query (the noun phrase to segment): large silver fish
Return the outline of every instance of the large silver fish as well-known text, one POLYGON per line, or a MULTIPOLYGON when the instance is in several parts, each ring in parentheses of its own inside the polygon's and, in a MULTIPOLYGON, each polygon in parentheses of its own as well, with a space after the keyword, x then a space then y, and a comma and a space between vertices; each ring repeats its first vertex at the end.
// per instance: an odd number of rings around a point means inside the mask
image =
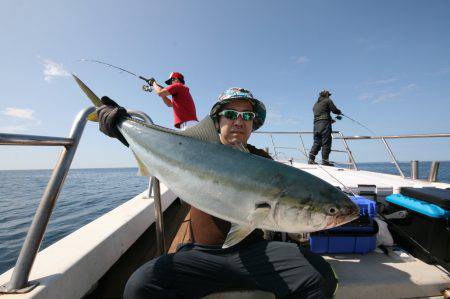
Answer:
MULTIPOLYGON (((128 118, 118 124, 118 128, 128 142, 140 165, 141 170, 155 176, 179 197, 193 206, 207 213, 233 223, 223 247, 229 247, 239 242, 256 228, 293 233, 312 232, 326 229, 341 225, 357 218, 359 214, 359 208, 340 190, 317 177, 293 167, 251 154, 241 150, 221 144, 211 117, 207 117, 197 125, 184 131, 177 131, 154 125, 150 125, 134 119, 128 118)), ((74 75, 75 80, 97 107, 100 102, 97 96, 80 80, 74 75)), ((91 119, 95 120, 94 114, 91 119)))

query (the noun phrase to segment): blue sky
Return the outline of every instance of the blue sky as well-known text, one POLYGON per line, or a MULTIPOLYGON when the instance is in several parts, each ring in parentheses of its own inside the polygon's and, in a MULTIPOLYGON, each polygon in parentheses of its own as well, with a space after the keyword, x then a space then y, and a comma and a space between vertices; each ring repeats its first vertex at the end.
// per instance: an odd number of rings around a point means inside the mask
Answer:
MULTIPOLYGON (((233 85, 250 89, 268 107, 268 117, 263 130, 312 131, 312 107, 320 90, 329 89, 336 104, 344 113, 358 120, 379 134, 441 133, 450 131, 450 33, 450 1, 143 1, 29 1, 15 0, 0 2, 0 34, 2 41, 0 49, 0 132, 67 137, 76 114, 90 104, 67 73, 74 72, 99 95, 108 95, 127 108, 145 111, 159 124, 172 127, 172 113, 156 95, 141 92, 142 82, 126 74, 95 64, 76 62, 81 58, 99 59, 128 69, 144 76, 153 76, 162 83, 171 71, 183 72, 196 103, 199 117, 206 115, 220 92, 233 85)), ((131 153, 118 142, 101 135, 95 123, 88 123, 73 163, 74 168, 135 166, 131 153)), ((61 148, 16 147, 0 146, 0 169, 53 168, 61 148)), ((400 160, 450 160, 450 140, 392 141, 392 147, 400 160)), ((357 161, 386 161, 388 157, 380 142, 349 142, 357 161)), ((346 119, 335 124, 334 129, 343 131, 345 135, 366 135, 371 133, 346 119)), ((269 139, 258 136, 251 141, 261 147, 270 143, 269 139)), ((299 141, 279 138, 279 145, 297 146, 299 141)), ((306 145, 310 146, 312 137, 305 136, 306 145)), ((346 158, 333 153, 334 161, 346 158)), ((336 148, 342 147, 335 140, 336 148)))

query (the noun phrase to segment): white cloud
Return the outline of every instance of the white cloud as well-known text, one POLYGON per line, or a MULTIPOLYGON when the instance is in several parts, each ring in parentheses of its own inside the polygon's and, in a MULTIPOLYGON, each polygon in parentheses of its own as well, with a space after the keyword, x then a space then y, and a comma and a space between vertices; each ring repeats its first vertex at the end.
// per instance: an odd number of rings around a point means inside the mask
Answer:
POLYGON ((368 100, 373 97, 374 94, 372 93, 366 92, 362 94, 358 97, 359 99, 365 101, 363 100, 368 100))
POLYGON ((310 61, 309 58, 308 58, 305 56, 301 56, 299 57, 294 57, 296 65, 297 64, 304 64, 310 61))
POLYGON ((28 126, 24 125, 3 125, 5 126, 0 126, 0 132, 13 133, 20 133, 24 132, 28 130, 28 126))
POLYGON ((66 71, 63 67, 63 65, 53 61, 49 59, 46 59, 38 57, 40 61, 40 63, 44 65, 44 69, 43 73, 45 81, 49 82, 55 77, 61 77, 70 76, 70 73, 66 71))
POLYGON ((0 112, 4 115, 12 117, 27 119, 31 120, 35 120, 34 116, 33 118, 34 111, 30 109, 23 109, 12 107, 8 107, 4 111, 0 112))
POLYGON ((399 100, 402 94, 401 92, 386 92, 384 93, 380 93, 375 96, 372 101, 373 104, 377 103, 390 101, 394 101, 399 100))
POLYGON ((443 67, 445 68, 441 68, 441 69, 431 73, 427 73, 426 75, 438 76, 442 76, 450 74, 450 67, 443 67))
POLYGON ((24 109, 13 107, 9 107, 4 110, 0 112, 0 128, 0 132, 20 133, 28 130, 31 128, 41 125, 42 122, 33 116, 34 111, 30 109, 24 109))
POLYGON ((384 41, 377 41, 372 39, 366 38, 360 38, 356 40, 356 42, 363 50, 368 51, 377 51, 390 48, 391 47, 391 43, 384 41))
POLYGON ((293 126, 299 125, 301 122, 301 118, 297 117, 288 117, 284 116, 279 112, 275 110, 268 112, 267 117, 267 119, 265 123, 272 126, 286 125, 293 126))
POLYGON ((366 82, 367 85, 379 85, 392 83, 397 81, 399 79, 395 78, 390 78, 388 79, 383 79, 379 80, 371 81, 366 82))
POLYGON ((369 101, 374 104, 383 102, 402 101, 407 95, 409 93, 417 89, 417 85, 414 83, 410 83, 403 86, 396 90, 388 90, 373 92, 365 92, 358 96, 359 99, 365 101, 369 101))
POLYGON ((416 89, 417 85, 413 83, 411 83, 403 87, 404 90, 409 91, 415 89, 416 89))

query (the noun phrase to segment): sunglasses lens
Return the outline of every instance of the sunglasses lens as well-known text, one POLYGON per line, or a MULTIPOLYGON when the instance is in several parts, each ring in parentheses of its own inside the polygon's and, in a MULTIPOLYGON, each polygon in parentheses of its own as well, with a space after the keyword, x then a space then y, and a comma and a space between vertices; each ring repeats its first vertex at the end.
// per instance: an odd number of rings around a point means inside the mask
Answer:
POLYGON ((225 111, 224 111, 223 115, 227 118, 233 120, 237 119, 238 113, 235 111, 231 110, 227 110, 225 111))
POLYGON ((245 121, 249 121, 253 119, 255 115, 254 113, 250 112, 244 112, 243 111, 242 116, 245 121))

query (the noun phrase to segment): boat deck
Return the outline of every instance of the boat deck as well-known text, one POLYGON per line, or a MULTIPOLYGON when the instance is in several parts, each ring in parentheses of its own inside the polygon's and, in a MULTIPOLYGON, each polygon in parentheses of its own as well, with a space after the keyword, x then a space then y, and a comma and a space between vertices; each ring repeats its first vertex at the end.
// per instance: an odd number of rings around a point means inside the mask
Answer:
POLYGON ((383 253, 375 251, 364 255, 356 254, 324 255, 324 257, 328 260, 335 270, 339 279, 339 287, 335 298, 418 298, 440 296, 441 290, 450 287, 450 278, 449 273, 435 265, 429 265, 405 253, 398 254, 393 252, 389 256, 383 253))
MULTIPOLYGON (((97 286, 96 298, 121 298, 122 289, 127 277, 113 283, 106 279, 119 263, 130 264, 130 259, 120 261, 121 257, 126 258, 128 250, 141 234, 149 245, 154 246, 154 238, 142 234, 150 227, 154 220, 154 206, 152 198, 145 198, 144 193, 113 210, 45 249, 38 254, 29 279, 41 283, 30 293, 18 295, 2 295, 2 298, 79 298, 85 296, 100 281, 106 281, 105 285, 114 285, 119 286, 109 292, 97 286)), ((365 255, 353 254, 325 255, 326 259, 331 263, 339 278, 339 287, 335 298, 431 298, 439 296, 442 289, 450 288, 450 276, 448 272, 434 265, 427 264, 409 255, 392 253, 388 255, 380 252, 373 252, 365 255)), ((405 186, 423 187, 430 186, 449 188, 450 184, 434 183, 417 180, 404 179, 399 176, 362 171, 357 171, 340 168, 294 163, 294 166, 321 178, 338 187, 343 187, 337 180, 356 193, 368 185, 375 186, 377 195, 383 194, 388 195, 400 187, 405 186)), ((176 196, 162 184, 161 189, 164 210, 174 202, 176 196)), ((246 293, 250 296, 220 295, 210 298, 262 298, 260 293, 246 293)), ((6 283, 10 278, 12 270, 0 275, 0 285, 6 283)), ((137 254, 131 252, 128 256, 137 254)), ((124 271, 115 271, 120 274, 124 271)), ((144 254, 147 250, 141 250, 144 254)))
MULTIPOLYGON (((433 265, 429 265, 407 254, 403 253, 399 254, 393 253, 389 255, 379 252, 374 252, 363 255, 357 254, 323 255, 333 267, 339 279, 339 286, 335 295, 334 299, 386 298, 442 298, 441 291, 450 286, 450 277, 448 273, 441 269, 433 265)), ((223 293, 207 296, 206 299, 229 299, 233 298, 248 299, 271 299, 275 297, 272 294, 263 292, 251 292, 246 291, 242 292, 223 293)))
POLYGON ((351 169, 336 167, 313 165, 302 163, 297 163, 295 162, 291 165, 322 179, 335 186, 342 188, 344 184, 346 188, 350 188, 354 193, 359 191, 367 186, 375 186, 378 193, 391 194, 393 191, 395 194, 399 187, 427 187, 450 188, 450 184, 435 182, 430 182, 422 180, 414 180, 396 175, 386 174, 361 170, 356 171, 351 169))

